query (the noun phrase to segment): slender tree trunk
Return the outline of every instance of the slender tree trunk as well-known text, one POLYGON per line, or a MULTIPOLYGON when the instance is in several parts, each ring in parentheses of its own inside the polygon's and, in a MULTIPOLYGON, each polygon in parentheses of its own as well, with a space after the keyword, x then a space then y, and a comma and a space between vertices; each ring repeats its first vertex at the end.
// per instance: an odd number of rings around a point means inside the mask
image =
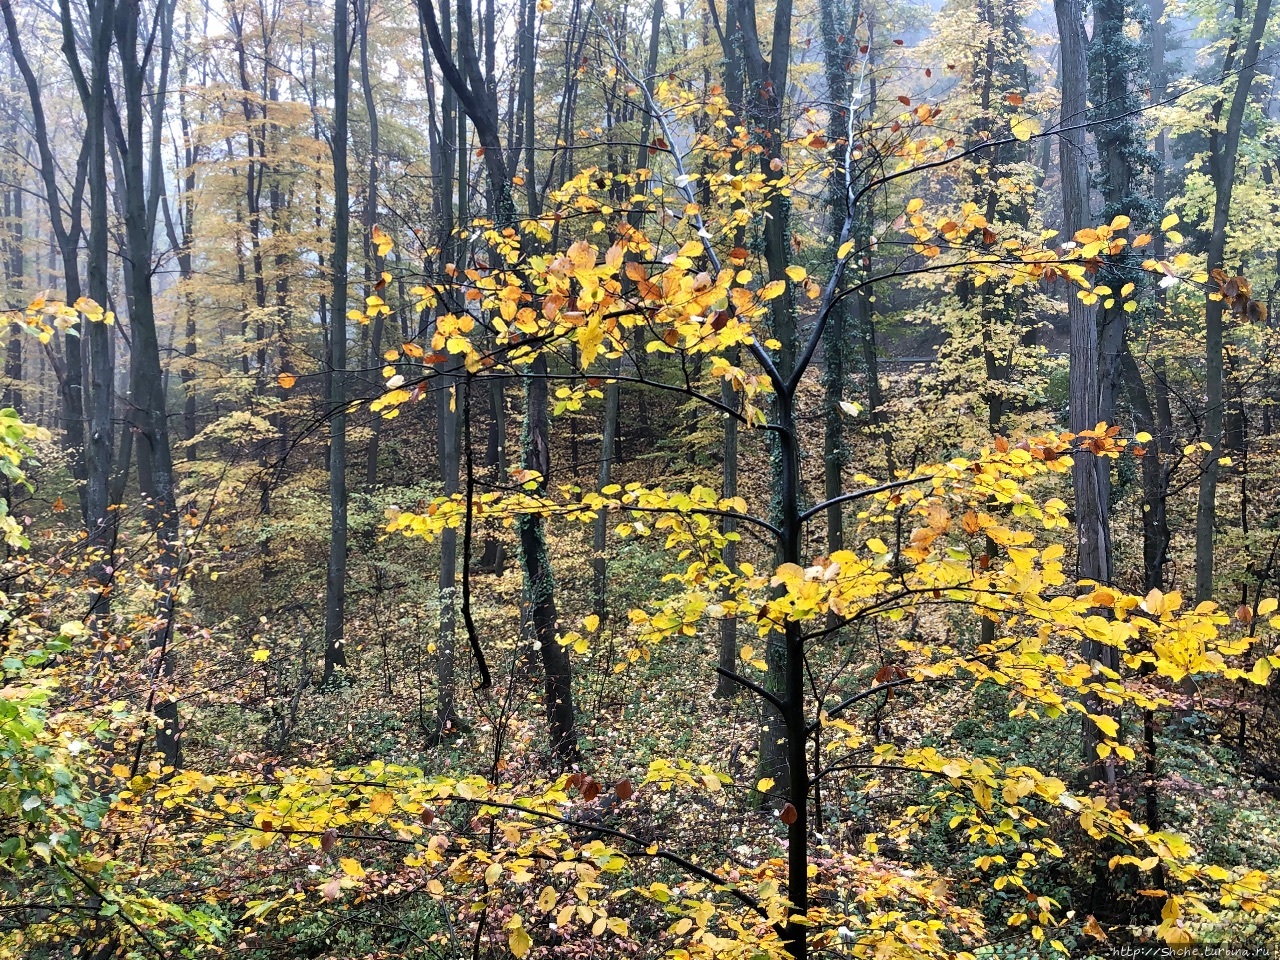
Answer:
MULTIPOLYGON (((89 228, 87 240, 88 297, 105 309, 109 303, 108 277, 109 253, 108 184, 106 169, 106 96, 111 43, 111 22, 115 14, 115 0, 104 0, 91 11, 88 22, 89 73, 82 68, 75 20, 68 0, 60 0, 64 53, 78 89, 85 118, 86 186, 89 198, 89 228)), ((110 330, 105 323, 91 322, 86 325, 89 354, 88 434, 85 446, 85 514, 90 543, 96 555, 92 573, 102 586, 91 605, 90 620, 96 620, 105 614, 109 606, 108 551, 113 538, 109 529, 109 485, 112 455, 110 330)), ((50 199, 51 206, 56 203, 56 191, 50 199)))
MULTIPOLYGON (((749 0, 732 0, 739 6, 736 15, 742 39, 746 108, 750 122, 764 131, 765 148, 759 160, 763 177, 774 182, 784 174, 784 168, 771 162, 782 155, 783 107, 788 83, 792 10, 791 0, 780 0, 773 11, 772 59, 766 61, 758 33, 755 7, 749 0)), ((786 285, 784 294, 770 301, 770 330, 779 343, 776 365, 783 379, 791 376, 796 364, 796 316, 794 286, 787 281, 786 270, 790 263, 789 201, 778 191, 771 193, 763 232, 765 260, 771 282, 777 279, 786 285)), ((790 768, 783 714, 766 703, 760 729, 757 765, 759 777, 773 779, 784 796, 793 778, 801 773, 790 768)), ((784 694, 788 682, 789 654, 787 639, 780 631, 773 631, 766 641, 765 659, 767 664, 765 687, 776 696, 784 694)), ((782 489, 774 488, 775 514, 787 507, 782 489)), ((775 477, 781 477, 785 467, 780 464, 775 467, 775 477)), ((776 460, 785 456, 780 447, 772 452, 776 460)))
MULTIPOLYGON (((556 756, 565 764, 576 760, 578 753, 570 664, 567 649, 558 642, 554 584, 542 517, 523 513, 516 524, 521 546, 521 559, 525 573, 525 587, 536 645, 540 653, 545 679, 545 701, 551 745, 556 756)), ((541 477, 535 496, 545 492, 550 472, 547 363, 545 354, 539 354, 526 381, 527 409, 523 446, 523 467, 538 472, 541 477)))
POLYGON ((334 116, 332 136, 334 175, 334 246, 331 261, 332 290, 330 351, 327 365, 331 386, 329 400, 329 441, 330 549, 326 580, 324 685, 333 682, 337 670, 347 666, 344 636, 347 565, 347 542, 346 421, 348 261, 350 205, 348 157, 350 78, 348 0, 334 0, 334 116))
MULTIPOLYGON (((731 0, 725 7, 725 22, 722 30, 717 26, 725 64, 725 88, 728 101, 735 114, 743 114, 745 99, 742 36, 738 26, 739 5, 731 0)), ((720 626, 716 696, 725 699, 738 697, 740 687, 729 674, 735 673, 738 665, 738 623, 736 617, 726 617, 720 626)), ((738 496, 739 423, 735 417, 725 417, 722 445, 722 497, 738 496)), ((738 567, 737 542, 730 540, 723 551, 723 559, 728 569, 736 571, 738 567)), ((735 411, 740 404, 737 395, 728 381, 721 384, 721 401, 735 411)), ((733 517, 724 517, 720 528, 725 535, 737 533, 737 523, 733 517)), ((735 234, 735 246, 741 246, 745 238, 745 228, 739 227, 735 234)), ((736 365, 740 359, 740 352, 735 352, 730 359, 736 365)), ((735 152, 735 162, 741 162, 741 152, 735 152)), ((641 153, 638 163, 644 159, 641 153)), ((722 596, 728 598, 727 590, 722 596)))
MULTIPOLYGON (((366 281, 366 297, 374 295, 378 287, 374 278, 380 280, 383 262, 371 240, 372 231, 377 219, 379 159, 379 131, 377 107, 374 96, 369 63, 368 38, 369 19, 371 12, 368 0, 363 0, 358 6, 359 40, 359 68, 361 87, 369 125, 369 163, 364 204, 363 217, 366 281)), ((372 433, 367 451, 365 484, 371 488, 377 484, 380 441, 382 418, 376 417, 371 424, 372 433)), ((385 316, 379 311, 372 321, 366 368, 375 378, 381 366, 381 346, 385 316)), ((372 386, 377 389, 377 381, 372 386)))
MULTIPOLYGON (((1219 132, 1225 100, 1221 97, 1214 105, 1210 130, 1209 170, 1214 187, 1214 205, 1206 264, 1210 271, 1223 268, 1236 164, 1245 111, 1249 99, 1271 7, 1271 0, 1257 0, 1254 17, 1238 72, 1224 128, 1219 132)), ((1195 600, 1212 600, 1214 584, 1214 547, 1216 516, 1216 495, 1222 444, 1224 402, 1223 379, 1223 330, 1224 300, 1211 297, 1206 300, 1206 401, 1203 439, 1210 447, 1202 459, 1196 518, 1195 600)), ((1232 44, 1224 68, 1224 81, 1235 66, 1236 44, 1232 44)), ((1210 293, 1217 291, 1211 280, 1210 293)), ((1243 23, 1235 25, 1242 31, 1243 23)))
MULTIPOLYGON (((86 136, 78 154, 69 206, 70 219, 64 219, 56 180, 58 167, 54 157, 42 100, 40 82, 27 59, 18 27, 9 0, 0 0, 0 14, 4 21, 11 54, 24 81, 31 107, 33 135, 39 158, 39 170, 44 190, 51 229, 63 266, 66 302, 74 304, 82 294, 79 267, 79 248, 82 231, 81 209, 86 185, 91 138, 86 136)), ((63 341, 65 362, 59 365, 51 349, 49 356, 57 378, 61 397, 64 447, 70 452, 73 476, 76 480, 82 518, 88 531, 95 529, 90 522, 85 441, 81 336, 65 335, 63 341)), ((89 93, 87 83, 81 71, 69 12, 59 9, 64 18, 63 26, 64 53, 69 37, 76 60, 76 84, 83 106, 89 93)))
MULTIPOLYGON (((115 19, 116 44, 121 67, 121 94, 126 110, 124 135, 120 140, 124 178, 125 229, 129 263, 128 280, 131 291, 129 325, 131 331, 129 429, 133 432, 139 482, 159 544, 155 573, 158 625, 151 640, 157 679, 169 680, 175 672, 175 658, 171 649, 180 563, 173 464, 152 286, 154 240, 161 183, 160 135, 172 36, 173 0, 161 0, 154 24, 160 35, 146 39, 162 52, 159 67, 151 67, 159 76, 149 117, 144 107, 148 69, 138 58, 140 9, 136 4, 120 8, 115 19)), ((167 691, 155 692, 153 710, 158 718, 157 745, 168 765, 181 766, 180 727, 177 704, 167 691)))
MULTIPOLYGON (((430 159, 436 186, 431 200, 438 223, 441 264, 458 261, 462 246, 454 234, 457 219, 466 217, 469 184, 466 177, 465 122, 450 84, 441 84, 440 132, 430 159)), ((456 703, 457 600, 457 531, 450 528, 441 535, 441 564, 438 572, 439 628, 436 644, 437 703, 434 739, 459 725, 456 703)), ((450 368, 442 379, 437 397, 438 460, 444 495, 451 496, 459 491, 460 450, 459 419, 470 415, 471 383, 461 384, 455 367, 450 368)), ((446 48, 452 45, 452 20, 446 7, 441 16, 441 31, 446 48)), ((424 34, 424 70, 429 84, 434 87, 424 34)), ((464 451, 469 459, 473 451, 464 451)))
MULTIPOLYGON (((619 419, 619 385, 615 382, 606 384, 602 428, 601 454, 597 480, 597 489, 602 489, 612 483, 612 465, 617 455, 619 419)), ((602 511, 595 521, 593 533, 593 610, 603 623, 607 615, 607 561, 606 554, 608 516, 602 511)), ((655 0, 651 9, 645 82, 650 85, 657 69, 663 8, 662 0, 655 0)), ((643 167, 643 152, 651 137, 652 117, 646 112, 642 115, 636 158, 635 169, 643 167)), ((629 223, 634 228, 639 228, 642 222, 641 214, 635 213, 629 215, 629 223)), ((609 373, 615 375, 621 372, 621 359, 610 361, 609 373)), ((532 130, 530 126, 527 135, 532 146, 532 130)), ((528 162, 532 162, 533 154, 530 148, 528 162)), ((531 124, 531 111, 525 125, 531 124)), ((565 127, 571 127, 571 123, 561 123, 565 127)))
MULTIPOLYGON (((19 183, 8 192, 11 199, 6 198, 9 227, 7 233, 8 253, 6 267, 10 292, 21 291, 25 293, 25 231, 23 198, 26 185, 19 183)), ((23 372, 23 333, 10 324, 7 333, 4 371, 7 384, 2 402, 4 406, 13 408, 20 416, 25 413, 22 388, 23 372)), ((10 79, 16 79, 16 63, 10 60, 10 79)))

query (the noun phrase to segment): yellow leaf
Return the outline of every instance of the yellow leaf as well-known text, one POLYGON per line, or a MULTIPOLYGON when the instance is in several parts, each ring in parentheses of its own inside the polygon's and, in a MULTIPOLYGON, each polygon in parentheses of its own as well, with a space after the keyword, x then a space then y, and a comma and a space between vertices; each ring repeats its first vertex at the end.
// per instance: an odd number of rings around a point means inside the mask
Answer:
POLYGON ((1118 734, 1118 722, 1113 718, 1104 714, 1098 715, 1089 714, 1090 717, 1098 728, 1105 736, 1113 738, 1118 734))
POLYGON ((252 655, 252 660, 259 663, 264 662, 270 658, 270 651, 266 649, 257 649, 252 655))
POLYGON ((485 883, 491 886, 497 882, 500 878, 502 873, 502 865, 499 863, 492 863, 486 870, 484 876, 485 883))
POLYGON ((554 908, 558 898, 558 894, 554 888, 549 885, 543 888, 539 896, 537 903, 540 910, 544 912, 549 912, 554 908))
POLYGON ((382 228, 376 224, 372 227, 371 234, 371 238, 376 246, 378 255, 384 257, 389 254, 394 246, 394 242, 388 233, 382 228))
POLYGON ((1179 223, 1180 219, 1176 213, 1172 213, 1163 218, 1160 226, 1162 230, 1166 231, 1179 223))
POLYGON ((382 815, 388 813, 394 808, 395 804, 394 798, 390 793, 384 792, 379 792, 372 797, 369 806, 371 812, 377 815, 382 815))
POLYGON ((757 790, 761 793, 767 793, 775 784, 774 778, 761 778, 757 784, 757 790))
POLYGON ((345 857, 340 859, 340 866, 345 875, 358 879, 363 878, 367 873, 360 864, 355 859, 345 857))
POLYGON ((1025 142, 1041 132, 1042 128, 1040 121, 1034 117, 1015 115, 1010 120, 1011 132, 1017 140, 1025 142))
POLYGON ((788 266, 785 272, 790 279, 797 283, 803 281, 807 276, 807 272, 803 267, 795 266, 788 266))
POLYGON ((785 282, 780 280, 776 280, 767 284, 760 292, 760 298, 766 301, 771 300, 779 296, 785 292, 785 282))
POLYGON ((880 554, 884 554, 888 552, 888 546, 879 538, 872 538, 866 541, 866 547, 874 553, 880 554))
POLYGON ((908 213, 916 213, 923 207, 924 203, 923 199, 918 197, 910 200, 907 205, 906 209, 908 213))
POLYGON ((532 945, 532 939, 522 926, 518 926, 510 931, 508 943, 512 954, 517 958, 523 958, 529 951, 532 945))
POLYGON ((854 240, 848 240, 839 247, 837 254, 837 259, 842 260, 850 254, 854 246, 854 240))
POLYGON ((123 764, 114 764, 111 769, 112 774, 117 777, 123 779, 129 778, 132 774, 132 773, 129 767, 123 764))
POLYGON ((1258 605, 1257 612, 1259 616, 1267 616, 1274 612, 1280 606, 1280 602, 1275 598, 1268 597, 1260 601, 1258 605))
POLYGON ((598 629, 600 622, 599 616, 595 614, 589 614, 583 621, 585 629, 589 632, 594 632, 598 629))
POLYGON ((755 651, 753 647, 749 645, 744 645, 741 649, 740 654, 742 659, 746 661, 751 661, 755 655, 755 651))

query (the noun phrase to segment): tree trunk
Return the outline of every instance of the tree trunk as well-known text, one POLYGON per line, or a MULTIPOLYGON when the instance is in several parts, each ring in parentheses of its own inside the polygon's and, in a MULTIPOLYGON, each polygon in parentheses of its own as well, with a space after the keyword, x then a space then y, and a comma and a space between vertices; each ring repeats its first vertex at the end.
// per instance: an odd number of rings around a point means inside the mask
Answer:
MULTIPOLYGON (((1223 131, 1219 131, 1225 99, 1220 97, 1213 107, 1210 128, 1209 169, 1215 192, 1211 230, 1206 260, 1207 270, 1223 268, 1236 164, 1244 116, 1254 78, 1271 7, 1271 0, 1258 0, 1223 131)), ((1195 601, 1212 600, 1214 583, 1214 547, 1216 516, 1216 495, 1222 439, 1224 397, 1223 384, 1223 328, 1224 300, 1209 297, 1206 302, 1206 399, 1203 440, 1211 447, 1202 458, 1196 518, 1195 601)), ((1224 82, 1235 66, 1236 43, 1228 51, 1223 73, 1224 82)), ((1210 281, 1210 293, 1216 292, 1216 286, 1210 281)), ((1243 23, 1236 23, 1236 30, 1243 29, 1243 23)))
MULTIPOLYGON (((372 230, 377 221, 377 203, 379 164, 379 132, 377 108, 373 93, 368 54, 368 29, 371 10, 368 0, 363 0, 356 6, 359 26, 359 68, 362 92, 369 125, 369 164, 364 203, 363 217, 366 282, 366 297, 375 295, 375 281, 380 279, 384 259, 379 255, 371 240, 372 230)), ((372 433, 367 452, 365 482, 370 489, 377 484, 382 417, 374 417, 371 426, 372 433)), ((380 311, 371 323, 371 332, 366 368, 375 379, 382 364, 381 351, 384 323, 384 316, 380 311)), ((381 388, 376 379, 372 386, 375 391, 381 388)))
MULTIPOLYGON (((744 96, 749 122, 764 131, 765 149, 758 158, 763 176, 771 182, 783 176, 784 168, 775 169, 771 161, 782 157, 783 106, 789 75, 790 38, 792 5, 789 0, 779 0, 773 13, 772 60, 765 59, 758 34, 754 4, 747 0, 731 0, 737 4, 736 19, 742 38, 742 59, 746 81, 744 96)), ((789 201, 778 191, 771 193, 764 230, 765 261, 771 281, 778 280, 786 284, 784 294, 770 301, 771 334, 780 342, 775 365, 784 380, 791 376, 796 364, 796 317, 794 287, 786 278, 786 269, 790 264, 789 201)), ((782 795, 798 771, 791 770, 784 732, 786 717, 766 703, 761 724, 757 765, 758 777, 774 779, 782 795)), ((788 680, 788 646, 786 636, 774 630, 766 641, 765 658, 767 667, 764 687, 777 697, 785 692, 788 680)), ((775 513, 786 508, 784 491, 774 488, 775 513)), ((772 452, 775 459, 787 456, 779 447, 772 452)), ((781 465, 775 468, 775 477, 783 475, 781 465)))
MULTIPOLYGON (((26 87, 32 113, 32 131, 39 158, 39 171, 44 189, 51 228, 63 265, 66 302, 74 304, 80 298, 79 248, 82 226, 80 211, 86 185, 91 137, 85 136, 78 156, 69 206, 71 213, 70 221, 64 220, 56 179, 58 167, 53 154, 42 100, 40 83, 25 54, 19 30, 9 2, 0 2, 0 15, 4 19, 10 50, 26 87)), ((90 523, 85 442, 83 388, 83 359, 80 336, 63 335, 65 363, 59 367, 50 351, 61 394, 64 447, 69 451, 85 529, 91 532, 95 527, 90 523)), ((77 62, 77 88, 84 103, 89 93, 87 83, 78 68, 78 59, 69 11, 63 11, 64 52, 68 36, 77 62)))
MULTIPOLYGON (((10 291, 26 292, 25 275, 25 230, 23 197, 26 185, 19 183, 6 195, 7 217, 10 226, 7 235, 8 255, 6 259, 6 269, 10 291)), ((23 370, 23 332, 8 324, 4 369, 6 386, 2 402, 5 407, 12 407, 21 417, 25 413, 22 388, 23 370)), ((16 79, 16 64, 11 60, 10 73, 11 79, 16 79)), ((16 148, 16 135, 13 140, 16 148)))
MULTIPOLYGON (((1059 158, 1064 204, 1063 238, 1070 239, 1091 220, 1083 124, 1087 116, 1086 41, 1082 0, 1055 0, 1061 50, 1061 124, 1065 128, 1059 135, 1059 158)), ((1075 455, 1072 475, 1075 504, 1078 579, 1107 583, 1112 575, 1103 460, 1082 451, 1075 455)), ((1070 428, 1075 433, 1092 428, 1098 423, 1098 340, 1093 311, 1077 297, 1075 287, 1067 288, 1070 333, 1070 369, 1069 374, 1070 428)), ((1083 721, 1084 760, 1091 779, 1114 783, 1114 764, 1101 763, 1095 750, 1102 736, 1095 723, 1086 716, 1083 721)), ((1087 640, 1082 650, 1086 664, 1096 661, 1113 668, 1117 662, 1115 648, 1087 640)), ((1085 697, 1086 709, 1096 714, 1101 708, 1097 696, 1090 694, 1085 697)))
MULTIPOLYGON (((169 680, 175 672, 175 658, 171 650, 179 572, 177 510, 166 401, 152 289, 154 235, 161 184, 160 137, 172 35, 173 1, 161 0, 155 24, 161 35, 146 39, 162 50, 155 91, 147 91, 147 68, 138 58, 140 7, 132 4, 120 9, 115 18, 116 43, 121 67, 121 91, 126 111, 123 152, 125 224, 131 292, 130 398, 128 428, 133 432, 140 490, 147 501, 148 515, 156 531, 159 549, 155 571, 158 623, 151 641, 157 679, 169 680), (148 92, 156 93, 148 116, 143 105, 148 92), (145 121, 152 125, 148 139, 145 121)), ((167 692, 157 691, 153 711, 160 720, 156 741, 166 763, 176 768, 181 765, 180 728, 177 703, 167 692)))
POLYGON ((350 205, 348 158, 350 75, 348 4, 345 0, 334 0, 334 116, 332 138, 335 209, 331 269, 332 283, 330 348, 327 366, 331 384, 329 400, 329 442, 330 548, 326 579, 324 684, 333 683, 337 670, 347 667, 344 636, 347 565, 347 542, 346 421, 348 261, 350 205))
MULTIPOLYGON (((566 648, 558 642, 554 584, 542 517, 523 513, 516 524, 521 546, 521 560, 525 573, 525 589, 533 627, 535 644, 540 653, 545 679, 545 703, 552 750, 561 762, 567 764, 579 758, 572 691, 571 666, 566 648)), ((533 496, 544 495, 550 472, 547 363, 545 355, 539 353, 526 380, 527 410, 523 441, 522 467, 539 473, 540 479, 533 496)))

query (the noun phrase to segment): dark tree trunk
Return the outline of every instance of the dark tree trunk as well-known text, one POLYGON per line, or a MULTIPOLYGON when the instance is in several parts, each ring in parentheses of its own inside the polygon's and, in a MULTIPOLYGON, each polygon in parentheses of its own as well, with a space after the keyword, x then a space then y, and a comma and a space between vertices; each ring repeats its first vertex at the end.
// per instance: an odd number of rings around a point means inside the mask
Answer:
MULTIPOLYGON (((1229 48, 1223 72, 1224 79, 1237 69, 1236 84, 1222 130, 1218 132, 1226 100, 1220 99, 1214 104, 1209 132, 1209 171, 1214 187, 1214 204, 1206 265, 1210 271, 1223 268, 1236 165, 1245 111, 1249 99, 1271 7, 1271 0, 1258 0, 1243 56, 1238 62, 1238 41, 1229 48)), ((1216 495, 1222 444, 1224 404, 1223 375, 1223 320, 1225 301, 1211 297, 1206 300, 1206 399, 1203 440, 1211 446, 1202 459, 1196 518, 1195 601, 1212 600, 1214 584, 1214 547, 1216 519, 1216 495)), ((1235 29, 1243 31, 1243 23, 1235 23, 1235 29)), ((1210 282, 1210 293, 1216 292, 1216 285, 1210 282)))
POLYGON ((350 196, 348 162, 350 76, 348 3, 344 0, 334 0, 335 102, 331 147, 334 167, 334 244, 330 267, 332 283, 330 347, 327 368, 330 379, 329 412, 329 444, 330 548, 326 583, 324 684, 333 683, 337 670, 347 667, 344 638, 348 531, 346 465, 347 345, 348 258, 350 219, 350 196))
MULTIPOLYGON (((43 186, 53 235, 63 266, 66 301, 73 304, 80 298, 79 248, 82 231, 81 211, 87 180, 90 138, 85 136, 77 160, 69 206, 70 218, 65 220, 56 179, 58 167, 53 155, 39 81, 26 57, 20 32, 9 2, 0 2, 0 11, 5 23, 11 54, 23 79, 31 106, 32 131, 39 158, 39 171, 43 186)), ((49 357, 57 378, 61 398, 64 445, 71 455, 72 473, 76 480, 82 518, 88 531, 94 529, 90 522, 85 441, 83 389, 83 359, 80 336, 67 335, 63 337, 65 363, 59 363, 50 349, 49 357)), ((77 68, 77 89, 83 101, 89 93, 87 82, 77 68)), ((69 13, 64 12, 64 44, 70 29, 69 13)), ((74 45, 74 32, 69 35, 74 45)))
MULTIPOLYGON (((1061 55, 1061 123, 1065 129, 1059 135, 1059 160, 1063 191, 1064 218, 1062 235, 1068 239, 1090 222, 1089 183, 1086 162, 1084 122, 1087 116, 1087 78, 1084 15, 1082 0, 1055 0, 1061 55)), ((1077 578, 1106 584, 1111 579, 1111 555, 1104 459, 1082 452, 1073 457, 1073 487, 1076 518, 1077 578)), ((1092 310, 1077 297, 1074 287, 1067 288, 1070 329, 1070 371, 1069 375, 1070 427, 1074 433, 1093 428, 1098 423, 1099 374, 1097 329, 1092 310)), ((1100 761, 1096 751, 1102 735, 1095 723, 1086 716, 1082 722, 1084 760, 1090 779, 1114 783, 1114 764, 1100 761)), ((1097 661, 1113 669, 1118 662, 1116 648, 1086 640, 1082 654, 1086 663, 1097 661)), ((1096 714, 1103 708, 1095 693, 1085 696, 1085 709, 1096 714)))

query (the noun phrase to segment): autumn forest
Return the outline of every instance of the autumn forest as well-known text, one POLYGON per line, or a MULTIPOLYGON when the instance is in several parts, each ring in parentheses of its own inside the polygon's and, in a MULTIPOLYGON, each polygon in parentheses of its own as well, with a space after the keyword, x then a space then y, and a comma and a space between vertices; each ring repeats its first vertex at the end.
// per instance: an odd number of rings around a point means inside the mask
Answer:
POLYGON ((0 0, 0 638, 0 958, 536 960, 899 960, 1259 956, 1280 948, 1280 435, 1280 15, 1269 0, 0 0))

